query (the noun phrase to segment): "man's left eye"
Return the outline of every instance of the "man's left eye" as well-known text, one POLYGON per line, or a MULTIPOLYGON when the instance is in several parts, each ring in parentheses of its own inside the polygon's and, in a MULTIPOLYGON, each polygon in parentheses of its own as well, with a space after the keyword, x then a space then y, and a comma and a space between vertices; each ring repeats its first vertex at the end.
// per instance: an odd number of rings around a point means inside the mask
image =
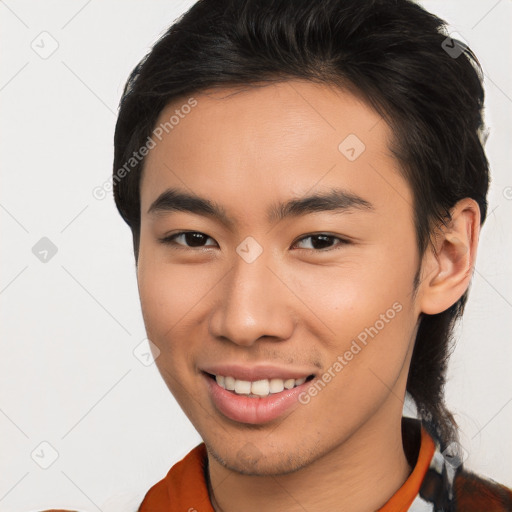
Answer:
POLYGON ((349 242, 339 237, 333 235, 323 234, 315 234, 311 235, 308 235, 300 239, 295 245, 308 240, 311 241, 307 244, 310 247, 301 247, 310 250, 331 250, 339 246, 348 244, 349 242), (334 241, 340 242, 334 245, 332 245, 334 241))

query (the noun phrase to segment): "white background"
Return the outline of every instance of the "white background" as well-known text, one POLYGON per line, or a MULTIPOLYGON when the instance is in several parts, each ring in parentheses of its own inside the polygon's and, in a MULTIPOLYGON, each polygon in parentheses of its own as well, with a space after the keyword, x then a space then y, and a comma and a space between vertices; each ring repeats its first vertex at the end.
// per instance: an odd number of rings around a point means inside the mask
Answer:
MULTIPOLYGON (((2 186, 0 192, 1 249, 0 290, 2 356, 0 360, 0 512, 23 512, 62 507, 84 511, 135 511, 146 491, 200 440, 162 381, 154 365, 145 367, 132 352, 146 338, 138 300, 130 232, 119 216, 110 195, 99 201, 92 196, 92 189, 110 179, 113 154, 113 136, 117 107, 127 75, 162 33, 194 1, 60 1, 32 2, 8 0, 0 2, 1 64, 0 73, 2 186), (42 237, 49 237, 59 252, 45 264, 32 253, 32 248, 42 237), (32 49, 44 37, 46 50, 58 43, 56 51, 45 60, 32 49), (53 448, 59 456, 47 470, 37 463, 50 463, 53 448)), ((445 19, 472 47, 484 67, 487 98, 486 121, 491 130, 487 145, 493 179, 489 196, 489 216, 483 229, 470 298, 450 366, 447 400, 460 425, 462 445, 468 452, 467 467, 512 487, 512 380, 509 373, 512 361, 512 277, 510 258, 512 251, 512 176, 510 172, 512 103, 511 44, 512 1, 508 0, 423 1, 424 7, 445 19)))

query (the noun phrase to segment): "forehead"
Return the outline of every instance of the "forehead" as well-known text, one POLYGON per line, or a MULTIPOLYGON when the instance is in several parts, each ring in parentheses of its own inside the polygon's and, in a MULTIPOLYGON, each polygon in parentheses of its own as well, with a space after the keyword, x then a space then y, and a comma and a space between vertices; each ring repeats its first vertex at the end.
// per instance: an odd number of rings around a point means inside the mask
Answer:
POLYGON ((393 134, 385 121, 366 103, 349 92, 329 85, 296 80, 255 87, 212 89, 187 97, 173 101, 161 112, 155 128, 167 126, 146 158, 141 186, 141 202, 144 215, 152 200, 166 188, 181 187, 204 197, 224 200, 243 213, 251 205, 257 207, 262 201, 303 195, 308 192, 342 186, 363 196, 382 196, 382 192, 400 196, 410 205, 412 201, 408 187, 398 172, 398 163, 388 148, 393 134))

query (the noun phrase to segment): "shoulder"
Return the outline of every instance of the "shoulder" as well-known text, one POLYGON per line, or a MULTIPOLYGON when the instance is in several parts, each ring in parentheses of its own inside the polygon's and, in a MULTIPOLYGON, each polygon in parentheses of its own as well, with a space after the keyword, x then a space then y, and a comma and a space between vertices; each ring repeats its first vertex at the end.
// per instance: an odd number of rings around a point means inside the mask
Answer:
POLYGON ((462 512, 508 512, 512 511, 512 489, 509 488, 492 480, 476 474, 466 469, 461 469, 457 474, 454 480, 453 488, 456 506, 455 510, 462 512))

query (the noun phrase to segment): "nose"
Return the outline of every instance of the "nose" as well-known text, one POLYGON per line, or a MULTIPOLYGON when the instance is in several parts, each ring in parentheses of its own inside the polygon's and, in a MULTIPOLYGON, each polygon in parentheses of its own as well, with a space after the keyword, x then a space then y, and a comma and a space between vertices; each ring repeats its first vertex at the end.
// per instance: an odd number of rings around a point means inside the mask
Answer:
POLYGON ((275 340, 285 340, 291 336, 295 325, 293 294, 285 284, 287 280, 282 271, 276 270, 271 260, 271 256, 264 251, 256 260, 249 263, 236 254, 232 268, 218 289, 219 296, 214 310, 210 319, 210 333, 213 337, 226 339, 238 345, 245 346, 251 346, 259 339, 263 337, 275 340))

